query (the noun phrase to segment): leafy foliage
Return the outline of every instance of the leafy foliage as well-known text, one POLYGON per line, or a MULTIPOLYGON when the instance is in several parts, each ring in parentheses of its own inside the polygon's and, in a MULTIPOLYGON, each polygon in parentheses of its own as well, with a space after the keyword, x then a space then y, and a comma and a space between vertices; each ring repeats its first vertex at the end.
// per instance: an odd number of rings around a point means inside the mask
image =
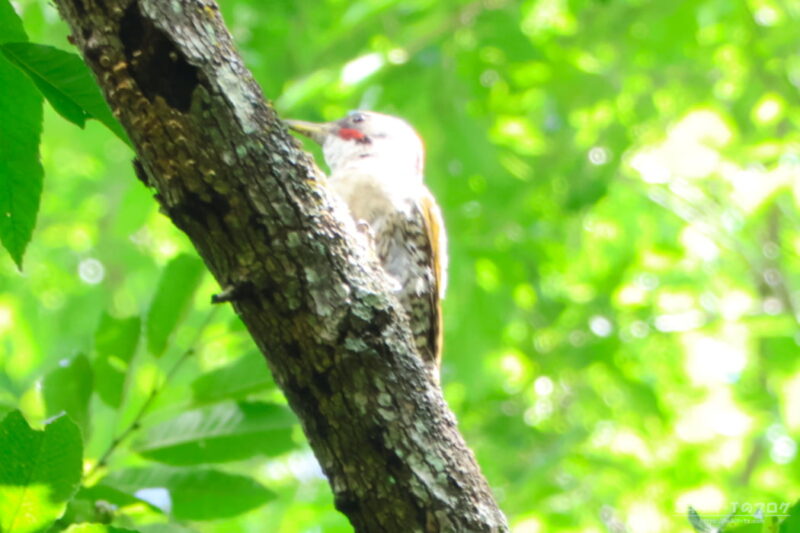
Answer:
POLYGON ((7 415, 0 423, 0 530, 16 533, 35 532, 50 524, 63 513, 67 503, 77 489, 80 480, 82 447, 80 433, 76 425, 66 417, 62 416, 48 424, 43 431, 32 430, 19 412, 15 411, 7 415))
POLYGON ((20 43, 4 43, 0 49, 7 59, 17 65, 30 77, 42 94, 60 115, 71 122, 83 128, 87 118, 95 118, 105 125, 124 142, 130 143, 124 131, 112 114, 101 94, 90 72, 82 60, 77 55, 49 46, 24 42, 20 43))
MULTIPOLYGON (((561 0, 278 2, 227 0, 220 6, 248 65, 284 117, 333 120, 353 108, 372 108, 406 117, 427 141, 427 181, 442 205, 450 235, 451 285, 445 304, 444 392, 516 532, 603 531, 667 532, 724 525, 724 531, 796 531, 800 374, 798 340, 800 118, 796 4, 778 0, 668 2, 561 0)), ((209 315, 209 296, 216 291, 184 237, 159 214, 150 193, 132 177, 129 148, 92 120, 80 131, 47 108, 40 146, 42 91, 56 110, 60 96, 81 108, 66 115, 101 118, 68 90, 81 69, 58 50, 67 50, 66 29, 44 0, 18 1, 25 32, 7 1, 0 0, 0 45, 33 53, 34 60, 0 62, 0 214, 0 239, 14 261, 0 262, 0 415, 18 408, 34 423, 63 410, 81 426, 88 473, 58 527, 151 530, 155 527, 202 531, 350 531, 345 519, 334 511, 330 491, 244 329, 226 306, 209 315), (37 231, 27 250, 25 274, 17 272, 39 210, 37 231), (48 179, 38 210, 43 166, 48 179)))
MULTIPOLYGON (((0 241, 20 268, 24 251, 30 240, 39 206, 39 199, 42 188, 43 172, 39 159, 39 144, 42 126, 42 98, 23 74, 4 57, 0 57, 0 86, 4 88, 0 95, 0 117, 14 117, 14 120, 0 120, 0 241)), ((27 37, 20 21, 7 1, 0 3, 0 44, 9 40, 25 41, 27 37)))
POLYGON ((148 348, 153 355, 161 356, 166 348, 169 336, 187 309, 204 272, 202 263, 198 258, 188 255, 180 255, 170 262, 162 275, 147 317, 147 334, 148 348))
POLYGON ((156 490, 149 496, 159 502, 160 506, 179 520, 208 520, 231 517, 258 506, 273 498, 273 494, 251 478, 208 469, 174 470, 161 467, 143 469, 128 469, 115 472, 108 476, 107 481, 110 486, 119 488, 125 492, 143 491, 152 487, 164 487, 156 490))
POLYGON ((291 430, 297 420, 285 407, 263 403, 221 403, 216 405, 185 412, 150 428, 133 445, 133 449, 147 458, 174 465, 195 465, 247 459, 261 454, 278 455, 293 449, 291 430))
POLYGON ((43 396, 45 407, 45 412, 48 417, 65 413, 88 434, 88 414, 89 404, 93 388, 93 377, 88 358, 84 355, 80 354, 70 360, 60 360, 58 366, 44 377, 43 384, 43 396))
POLYGON ((118 319, 104 313, 100 319, 95 335, 94 349, 95 353, 93 373, 97 377, 96 390, 99 397, 110 407, 120 408, 132 359, 136 352, 141 331, 141 320, 135 316, 123 319, 118 319))

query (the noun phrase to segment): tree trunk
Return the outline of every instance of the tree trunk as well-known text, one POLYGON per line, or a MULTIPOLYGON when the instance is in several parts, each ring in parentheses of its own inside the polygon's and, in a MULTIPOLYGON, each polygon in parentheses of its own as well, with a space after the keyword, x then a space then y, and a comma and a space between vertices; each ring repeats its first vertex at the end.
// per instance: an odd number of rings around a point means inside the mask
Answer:
POLYGON ((72 29, 72 38, 95 74, 105 96, 135 145, 137 175, 154 190, 165 214, 187 234, 221 286, 228 288, 235 308, 265 356, 275 378, 298 417, 334 492, 337 509, 347 515, 357 531, 405 532, 416 531, 507 531, 507 525, 440 392, 414 351, 409 329, 373 255, 355 241, 353 224, 332 201, 319 171, 282 124, 237 54, 214 1, 209 0, 56 0, 59 10, 72 29))

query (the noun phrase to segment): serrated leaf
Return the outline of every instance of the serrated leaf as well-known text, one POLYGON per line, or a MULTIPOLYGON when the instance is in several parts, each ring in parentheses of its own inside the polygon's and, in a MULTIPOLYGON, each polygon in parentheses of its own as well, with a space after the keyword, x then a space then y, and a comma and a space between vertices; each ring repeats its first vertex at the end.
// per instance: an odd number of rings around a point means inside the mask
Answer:
POLYGON ((172 465, 192 465, 233 461, 260 455, 276 455, 292 449, 295 445, 291 437, 292 429, 297 422, 292 412, 282 406, 264 403, 246 403, 242 402, 216 405, 189 411, 155 426, 146 431, 143 436, 134 442, 133 449, 145 457, 172 465))
POLYGON ((120 407, 125 386, 125 381, 130 363, 135 353, 141 333, 141 320, 137 317, 122 319, 116 319, 104 313, 95 333, 95 353, 93 361, 93 366, 96 378, 95 387, 100 398, 108 405, 115 408, 120 407))
POLYGON ((0 531, 12 533, 24 533, 37 531, 51 523, 63 513, 69 500, 77 489, 81 478, 82 456, 82 444, 79 427, 64 415, 45 426, 43 431, 33 431, 18 410, 6 416, 0 424, 0 531))
MULTIPOLYGON (((42 125, 42 97, 29 78, 4 57, 0 57, 0 121, 0 241, 20 269, 25 249, 31 238, 38 212, 43 180, 43 169, 39 160, 39 147, 42 125)), ((8 2, 0 2, 0 44, 10 40, 27 41, 21 21, 8 2)))
POLYGON ((202 375, 191 384, 195 403, 201 404, 215 402, 225 399, 239 399, 250 393, 262 390, 267 390, 274 387, 274 383, 262 355, 255 351, 246 353, 230 365, 218 368, 202 375))
POLYGON ((138 468, 118 471, 111 474, 103 482, 132 494, 148 489, 162 489, 167 491, 166 504, 174 517, 179 520, 209 520, 232 517, 255 508, 275 498, 275 494, 256 481, 248 477, 207 469, 138 468))
POLYGON ((183 254, 174 258, 164 269, 147 316, 147 341, 149 351, 156 356, 161 356, 166 348, 169 337, 180 320, 186 312, 204 273, 204 265, 197 257, 183 254))
POLYGON ((0 51, 13 63, 28 75, 55 110, 66 119, 83 128, 87 118, 94 118, 103 124, 120 139, 130 146, 131 144, 124 130, 115 118, 103 97, 91 73, 79 56, 51 46, 25 42, 8 42, 0 46, 0 51))
POLYGON ((65 359, 59 362, 59 366, 46 375, 43 382, 43 394, 47 416, 53 416, 64 412, 87 433, 88 415, 88 407, 92 391, 93 379, 92 371, 88 359, 85 355, 79 355, 71 359, 65 359))

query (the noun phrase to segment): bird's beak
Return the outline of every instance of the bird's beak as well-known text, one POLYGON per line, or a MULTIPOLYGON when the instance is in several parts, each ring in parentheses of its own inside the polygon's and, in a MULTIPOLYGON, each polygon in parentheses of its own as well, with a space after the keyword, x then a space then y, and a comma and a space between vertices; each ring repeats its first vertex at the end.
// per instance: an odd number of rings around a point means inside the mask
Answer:
POLYGON ((316 123, 297 120, 285 120, 286 123, 290 129, 294 131, 310 138, 319 144, 322 145, 326 136, 331 132, 332 126, 330 123, 316 123))

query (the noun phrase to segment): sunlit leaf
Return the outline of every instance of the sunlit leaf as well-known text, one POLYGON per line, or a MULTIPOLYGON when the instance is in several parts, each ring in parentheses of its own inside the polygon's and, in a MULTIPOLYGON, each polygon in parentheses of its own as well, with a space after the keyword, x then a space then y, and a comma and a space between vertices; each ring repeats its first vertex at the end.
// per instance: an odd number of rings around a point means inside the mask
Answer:
POLYGON ((251 351, 244 354, 233 363, 205 373, 197 378, 192 384, 192 388, 195 402, 199 404, 210 403, 224 399, 239 399, 250 393, 274 387, 274 383, 263 356, 260 352, 251 351))
POLYGON ((93 363, 96 380, 95 387, 101 399, 111 407, 119 407, 120 405, 131 360, 137 348, 141 332, 141 321, 137 316, 124 319, 116 319, 107 314, 103 314, 95 334, 95 353, 93 363))
POLYGON ((70 533, 139 533, 140 530, 127 529, 115 527, 110 525, 94 523, 84 523, 80 524, 73 524, 64 531, 70 533))
POLYGON ((168 507, 174 517, 180 520, 208 520, 232 517, 264 504, 274 498, 273 493, 251 478, 207 469, 197 469, 185 470, 162 468, 139 468, 115 471, 106 478, 106 483, 126 492, 142 494, 146 490, 150 490, 152 494, 159 494, 159 490, 165 491, 158 499, 161 504, 168 507))
POLYGON ((271 404, 242 402, 221 404, 188 411, 149 429, 134 443, 134 449, 147 458, 174 465, 190 465, 238 460, 260 455, 276 455, 287 451, 294 446, 291 435, 297 420, 287 408, 271 404))
POLYGON ((779 528, 780 533, 800 533, 800 501, 797 501, 788 511, 789 516, 784 519, 779 528))
POLYGON ((67 503, 77 489, 81 476, 82 444, 80 430, 68 417, 62 416, 48 423, 42 432, 31 429, 19 411, 13 411, 0 422, 0 530, 12 533, 25 533, 38 531, 55 520, 64 512, 67 503))
POLYGON ((171 523, 162 523, 160 524, 149 524, 139 528, 139 533, 196 533, 197 529, 192 529, 183 525, 171 523))
POLYGON ((155 511, 160 512, 161 510, 154 506, 132 495, 105 484, 101 482, 90 487, 82 487, 75 496, 75 499, 81 499, 95 502, 102 501, 117 507, 124 507, 139 504, 145 505, 155 511))
POLYGON ((42 386, 47 415, 52 416, 64 412, 88 434, 88 410, 94 379, 88 358, 82 354, 69 359, 62 359, 56 368, 46 375, 42 386))
MULTIPOLYGON (((773 533, 773 530, 761 523, 744 523, 746 524, 733 525, 717 531, 723 531, 726 533, 773 533)), ((717 530, 711 528, 708 532, 712 533, 717 530)))
POLYGON ((178 256, 168 263, 162 274, 148 313, 146 325, 148 348, 153 355, 161 356, 166 348, 169 337, 187 310, 190 303, 205 271, 203 263, 195 256, 183 254, 178 256))

